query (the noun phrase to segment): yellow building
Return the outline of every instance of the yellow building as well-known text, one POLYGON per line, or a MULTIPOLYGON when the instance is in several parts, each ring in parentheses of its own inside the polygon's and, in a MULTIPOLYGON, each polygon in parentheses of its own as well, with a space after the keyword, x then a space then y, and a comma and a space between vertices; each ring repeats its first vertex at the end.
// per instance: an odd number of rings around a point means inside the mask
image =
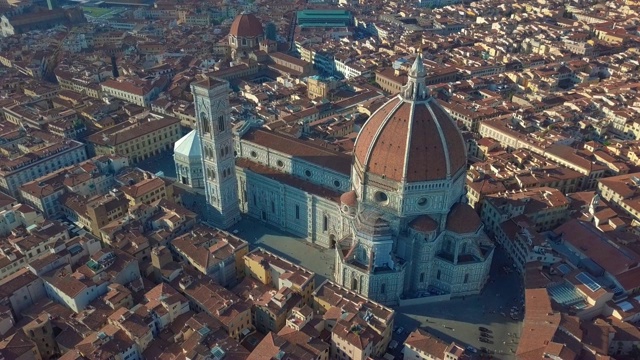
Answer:
POLYGON ((266 285, 270 285, 279 291, 285 287, 300 295, 303 299, 304 304, 311 305, 311 299, 314 288, 314 282, 315 274, 308 270, 292 263, 261 248, 258 248, 244 256, 245 271, 246 275, 250 276, 266 285))
POLYGON ((129 158, 130 163, 136 163, 157 155, 164 151, 170 151, 176 141, 180 139, 181 135, 180 126, 180 120, 174 117, 145 112, 140 116, 134 117, 128 121, 122 123, 93 134, 87 138, 88 143, 95 153, 95 155, 117 155, 125 156, 129 158))

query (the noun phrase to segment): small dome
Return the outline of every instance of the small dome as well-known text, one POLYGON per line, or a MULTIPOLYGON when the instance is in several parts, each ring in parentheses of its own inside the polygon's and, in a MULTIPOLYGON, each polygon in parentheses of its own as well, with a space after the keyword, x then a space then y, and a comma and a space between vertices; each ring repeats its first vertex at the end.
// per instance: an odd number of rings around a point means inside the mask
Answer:
POLYGON ((365 172, 400 182, 419 182, 444 180, 454 176, 466 167, 466 147, 460 132, 454 122, 430 94, 425 82, 425 73, 421 56, 418 56, 409 74, 407 83, 400 94, 387 102, 374 112, 362 128, 357 138, 354 149, 355 160, 360 164, 365 172))
POLYGON ((195 157, 200 158, 202 153, 201 152, 201 148, 200 137, 197 132, 197 130, 193 130, 186 135, 175 142, 174 147, 174 154, 177 154, 190 157, 195 157))
POLYGON ((350 207, 355 207, 357 204, 357 197, 356 192, 352 190, 341 195, 340 200, 341 203, 350 207))
POLYGON ((447 218, 446 230, 460 234, 474 233, 479 229, 482 224, 481 219, 472 207, 465 203, 457 203, 451 210, 447 218))
POLYGON ((433 219, 427 215, 421 215, 416 218, 410 222, 409 226, 413 229, 417 231, 425 233, 434 231, 438 229, 438 223, 433 219))
POLYGON ((255 15, 251 14, 239 14, 234 20, 231 26, 230 35, 237 37, 255 37, 260 36, 264 34, 262 25, 259 19, 255 15))

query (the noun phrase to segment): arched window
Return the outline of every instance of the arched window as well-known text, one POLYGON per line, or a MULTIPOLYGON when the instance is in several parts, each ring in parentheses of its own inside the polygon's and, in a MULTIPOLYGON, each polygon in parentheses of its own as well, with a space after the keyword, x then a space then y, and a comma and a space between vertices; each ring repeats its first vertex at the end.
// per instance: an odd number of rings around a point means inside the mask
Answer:
POLYGON ((223 132, 225 130, 224 117, 225 116, 221 115, 218 118, 218 128, 219 132, 223 132))
POLYGON ((200 123, 203 133, 209 133, 211 132, 210 125, 205 112, 201 112, 200 115, 200 123))
POLYGON ((453 249, 453 242, 449 239, 445 239, 444 241, 443 248, 444 252, 451 253, 453 249))

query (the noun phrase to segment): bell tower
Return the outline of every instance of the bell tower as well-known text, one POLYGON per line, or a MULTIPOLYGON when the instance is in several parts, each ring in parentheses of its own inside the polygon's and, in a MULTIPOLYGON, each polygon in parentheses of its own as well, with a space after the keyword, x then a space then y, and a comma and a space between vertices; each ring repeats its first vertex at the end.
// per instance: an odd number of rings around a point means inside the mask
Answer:
POLYGON ((241 219, 239 205, 237 183, 235 171, 234 144, 229 108, 229 82, 220 79, 207 76, 202 80, 192 83, 191 88, 194 99, 198 134, 200 138, 205 188, 205 195, 208 206, 205 220, 222 229, 228 228, 241 219))

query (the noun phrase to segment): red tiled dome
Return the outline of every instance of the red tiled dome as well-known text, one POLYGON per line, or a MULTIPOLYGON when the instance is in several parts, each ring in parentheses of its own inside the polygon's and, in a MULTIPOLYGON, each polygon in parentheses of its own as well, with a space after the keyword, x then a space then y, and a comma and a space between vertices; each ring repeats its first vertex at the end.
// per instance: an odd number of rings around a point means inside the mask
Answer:
POLYGON ((255 15, 251 14, 239 14, 234 20, 231 26, 230 35, 237 37, 255 37, 263 35, 263 29, 262 25, 260 21, 255 15))
POLYGON ((409 225, 409 226, 417 231, 424 232, 424 233, 436 231, 439 227, 437 222, 427 215, 421 215, 414 219, 409 225))
POLYGON ((460 234, 471 233, 476 232, 482 224, 481 219, 472 207, 465 203, 458 203, 452 208, 450 213, 448 214, 446 227, 449 231, 460 234))
POLYGON ((425 80, 426 76, 421 56, 418 56, 409 73, 407 83, 403 88, 401 94, 390 100, 373 113, 361 130, 356 141, 354 151, 355 160, 363 167, 364 171, 394 181, 417 182, 443 180, 451 177, 466 168, 466 147, 463 139, 454 122, 429 93, 425 80))
POLYGON ((343 204, 351 207, 355 207, 357 204, 357 197, 356 192, 352 190, 352 191, 347 192, 342 194, 340 198, 340 202, 343 204))

